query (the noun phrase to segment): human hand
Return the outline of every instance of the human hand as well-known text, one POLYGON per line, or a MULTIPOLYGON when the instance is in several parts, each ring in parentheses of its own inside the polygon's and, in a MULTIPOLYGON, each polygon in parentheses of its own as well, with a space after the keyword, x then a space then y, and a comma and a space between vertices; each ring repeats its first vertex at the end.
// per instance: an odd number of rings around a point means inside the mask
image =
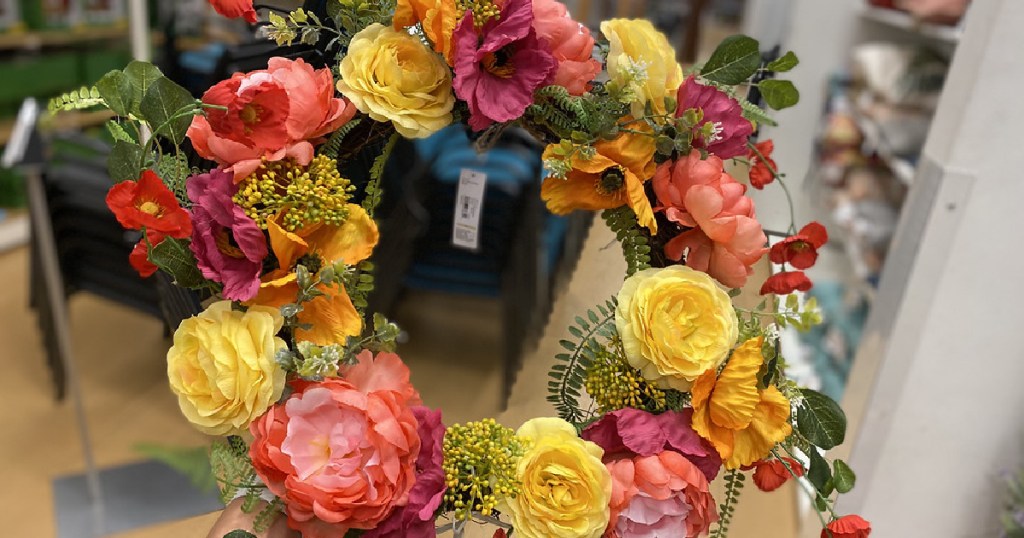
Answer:
POLYGON ((239 498, 231 502, 225 509, 206 538, 222 538, 233 530, 244 530, 254 535, 258 538, 300 538, 300 534, 290 529, 287 525, 286 517, 282 514, 278 516, 267 530, 259 533, 254 531, 254 524, 255 520, 267 503, 261 500, 249 514, 242 510, 243 499, 239 498))

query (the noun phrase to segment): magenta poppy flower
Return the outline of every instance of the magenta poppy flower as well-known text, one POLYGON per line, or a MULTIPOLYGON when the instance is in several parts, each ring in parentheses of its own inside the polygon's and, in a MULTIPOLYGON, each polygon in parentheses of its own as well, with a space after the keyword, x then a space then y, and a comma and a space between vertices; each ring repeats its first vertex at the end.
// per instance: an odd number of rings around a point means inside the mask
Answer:
POLYGON ((186 188, 189 199, 194 203, 191 212, 193 224, 192 240, 190 246, 204 277, 223 284, 223 297, 236 301, 246 301, 254 298, 259 289, 263 261, 268 252, 265 238, 262 231, 252 219, 246 215, 242 208, 233 203, 232 198, 237 189, 232 174, 215 168, 208 173, 194 176, 187 180, 186 188))
POLYGON ((680 116, 689 109, 700 109, 703 113, 703 121, 694 131, 693 147, 702 148, 724 160, 741 155, 745 155, 747 151, 746 143, 753 130, 753 124, 743 116, 739 102, 715 87, 698 83, 691 75, 680 88, 677 95, 677 106, 676 117, 680 116), (700 131, 702 126, 711 123, 711 136, 706 138, 700 131))
POLYGON ((533 11, 531 0, 508 0, 502 8, 500 18, 488 21, 478 32, 474 24, 472 12, 467 12, 454 33, 456 47, 454 88, 457 96, 468 104, 471 114, 468 125, 476 131, 481 131, 496 122, 505 122, 518 119, 532 102, 535 90, 550 83, 559 66, 547 43, 537 37, 533 24, 533 11))

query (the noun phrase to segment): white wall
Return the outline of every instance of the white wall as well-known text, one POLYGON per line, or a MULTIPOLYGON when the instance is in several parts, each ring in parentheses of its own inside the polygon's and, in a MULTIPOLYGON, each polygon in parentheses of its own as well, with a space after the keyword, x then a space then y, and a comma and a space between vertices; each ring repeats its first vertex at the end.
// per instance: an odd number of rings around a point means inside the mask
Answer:
POLYGON ((1019 51, 1024 51, 1024 2, 1017 0, 975 1, 931 133, 892 254, 883 275, 879 303, 872 312, 844 406, 855 415, 851 461, 859 476, 858 487, 839 505, 843 512, 857 512, 873 522, 877 536, 997 537, 997 513, 1003 492, 999 475, 1024 463, 1024 339, 1020 338, 1024 320, 1024 247, 1024 183, 1019 156, 1024 136, 1024 105, 1021 101, 1024 68, 1019 51))

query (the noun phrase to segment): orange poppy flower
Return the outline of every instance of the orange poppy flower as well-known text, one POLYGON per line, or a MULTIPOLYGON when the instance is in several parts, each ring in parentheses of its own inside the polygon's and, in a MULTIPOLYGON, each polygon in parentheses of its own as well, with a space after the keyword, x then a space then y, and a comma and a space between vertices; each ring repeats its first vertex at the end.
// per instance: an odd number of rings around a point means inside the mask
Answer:
POLYGON ((773 385, 761 390, 758 386, 758 375, 764 360, 761 352, 762 336, 746 341, 735 350, 719 376, 713 369, 698 377, 692 388, 693 428, 698 434, 711 442, 722 457, 726 468, 734 469, 751 464, 766 457, 774 446, 788 437, 793 430, 789 420, 791 410, 789 400, 773 385))
MULTIPOLYGON (((349 218, 340 226, 315 224, 291 233, 278 224, 281 214, 267 220, 270 243, 280 268, 264 276, 258 294, 250 303, 265 306, 279 307, 296 301, 299 289, 294 268, 301 260, 307 267, 319 263, 321 267, 339 262, 352 265, 368 259, 379 238, 377 226, 362 207, 349 203, 349 218)), ((338 286, 322 286, 318 289, 325 294, 303 304, 303 310, 297 315, 299 323, 312 325, 310 329, 296 329, 295 339, 320 345, 341 344, 350 336, 358 336, 362 330, 362 320, 345 290, 338 286)))
POLYGON ((394 29, 399 30, 421 23, 425 35, 433 45, 435 51, 442 54, 447 62, 451 65, 454 48, 453 34, 458 23, 459 13, 455 0, 398 0, 393 19, 394 29))
MULTIPOLYGON (((657 226, 651 205, 644 188, 644 183, 654 176, 656 168, 654 160, 655 144, 650 136, 626 133, 611 141, 602 141, 595 144, 596 154, 589 160, 577 154, 571 160, 572 169, 564 178, 548 177, 543 182, 541 195, 551 213, 563 215, 577 209, 588 210, 610 209, 628 205, 634 210, 640 224, 657 234, 657 226)), ((544 160, 555 158, 554 151, 555 146, 548 146, 543 155, 544 160)))

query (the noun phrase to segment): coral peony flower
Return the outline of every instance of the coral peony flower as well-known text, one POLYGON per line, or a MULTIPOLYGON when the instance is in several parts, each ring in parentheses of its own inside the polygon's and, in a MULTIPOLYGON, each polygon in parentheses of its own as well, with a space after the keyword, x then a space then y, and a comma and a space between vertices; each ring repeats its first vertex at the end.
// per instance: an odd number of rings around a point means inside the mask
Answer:
POLYGON ((129 263, 137 272, 143 278, 147 278, 156 272, 159 268, 149 260, 147 242, 152 246, 156 246, 166 238, 165 234, 151 229, 147 229, 146 234, 146 238, 140 239, 133 249, 129 256, 129 263))
POLYGON ((779 170, 771 155, 774 149, 774 144, 772 140, 765 140, 765 141, 755 144, 756 152, 753 148, 749 151, 747 156, 751 164, 749 172, 749 179, 751 186, 760 190, 774 181, 774 177, 773 171, 779 170))
POLYGON ((857 515, 847 515, 828 523, 827 530, 823 529, 821 533, 821 538, 867 538, 871 532, 871 527, 869 522, 857 515))
POLYGON ((610 522, 605 538, 642 538, 662 536, 674 536, 692 538, 705 534, 713 523, 719 519, 708 481, 703 473, 687 458, 675 451, 664 451, 654 455, 615 459, 607 464, 613 480, 613 490, 610 508, 610 522))
POLYGON ((414 26, 418 23, 422 23, 423 33, 433 45, 435 51, 442 54, 446 61, 451 65, 454 46, 453 36, 458 20, 458 10, 455 0, 398 0, 393 18, 394 30, 401 30, 414 26))
POLYGON ((783 460, 774 459, 755 462, 754 467, 753 481, 760 490, 766 492, 771 492, 777 489, 787 482, 794 474, 798 477, 804 476, 804 466, 792 458, 784 457, 783 460))
POLYGON ((481 131, 496 122, 506 122, 518 119, 532 102, 534 90, 550 83, 559 64, 544 42, 539 40, 533 26, 533 14, 531 0, 507 0, 502 7, 500 16, 485 23, 478 34, 471 10, 467 12, 453 34, 456 43, 454 61, 456 95, 468 104, 470 112, 469 126, 476 131, 481 131))
MULTIPOLYGON (((251 303, 277 307, 296 302, 299 290, 294 267, 301 262, 314 273, 314 269, 343 262, 349 266, 368 259, 379 238, 378 227, 361 206, 349 203, 349 218, 340 226, 317 223, 291 233, 281 226, 282 214, 267 220, 271 246, 280 268, 264 276, 258 293, 251 303)), ((345 290, 334 286, 320 285, 319 290, 325 294, 302 304, 303 310, 296 316, 301 324, 311 324, 310 328, 295 330, 295 339, 321 345, 329 345, 346 341, 347 337, 362 334, 362 320, 345 290)))
POLYGON ((788 263, 797 269, 803 270, 812 267, 816 262, 818 255, 817 251, 829 240, 826 228, 815 220, 806 225, 795 235, 788 237, 772 246, 768 257, 773 263, 780 264, 788 263))
POLYGON ((590 89, 591 83, 601 71, 601 63, 592 58, 595 41, 587 27, 571 18, 564 4, 556 0, 533 0, 534 28, 539 38, 547 42, 559 66, 551 83, 564 87, 573 95, 582 95, 590 89))
POLYGON ((374 369, 376 374, 349 378, 328 378, 321 382, 295 382, 293 393, 282 403, 274 406, 249 427, 254 439, 250 447, 250 457, 257 473, 271 491, 285 501, 289 526, 308 538, 332 538, 345 535, 349 529, 373 529, 397 508, 409 502, 411 490, 416 480, 416 466, 421 447, 417 418, 410 406, 419 405, 419 397, 408 383, 409 371, 394 354, 381 354, 375 361, 369 352, 358 355, 358 368, 374 369))
POLYGON ((445 428, 441 421, 441 410, 432 411, 425 407, 419 406, 411 408, 417 421, 421 447, 416 462, 416 481, 409 493, 408 504, 393 511, 390 516, 374 529, 363 532, 363 538, 432 538, 436 536, 435 521, 435 512, 443 500, 445 489, 445 476, 443 468, 443 443, 445 428))
MULTIPOLYGON (((655 172, 654 154, 655 148, 653 140, 648 136, 626 133, 611 141, 600 141, 595 144, 596 154, 592 159, 586 159, 578 153, 572 157, 572 169, 565 178, 547 177, 542 184, 541 195, 551 213, 563 215, 577 209, 588 210, 610 209, 628 205, 636 212, 639 223, 656 233, 657 226, 650 203, 644 189, 644 184, 655 172)), ((550 145, 544 152, 543 159, 553 158, 556 146, 550 145)))
POLYGON ((738 337, 738 323, 728 294, 707 274, 682 266, 675 265, 663 268, 651 268, 636 273, 625 281, 619 292, 616 313, 616 327, 622 341, 626 357, 631 366, 640 370, 644 378, 660 387, 688 391, 693 381, 706 372, 713 372, 725 359, 738 337))
POLYGON ((787 438, 793 430, 789 421, 791 408, 789 400, 773 385, 760 390, 758 374, 764 362, 761 349, 763 338, 757 337, 746 341, 736 348, 720 375, 713 369, 703 374, 692 386, 693 426, 695 431, 714 445, 725 462, 726 469, 734 469, 751 464, 766 457, 775 444, 787 438))
POLYGON ((646 104, 650 103, 655 114, 666 114, 673 111, 666 109, 666 97, 674 96, 683 81, 682 68, 676 60, 676 54, 666 37, 647 20, 612 19, 601 23, 600 31, 608 39, 610 47, 607 57, 607 69, 612 85, 624 89, 635 98, 631 100, 632 115, 636 117, 644 116, 646 104))
POLYGON ((526 538, 599 538, 606 528, 609 520, 609 504, 612 488, 610 473, 601 460, 603 452, 597 445, 579 438, 574 427, 566 421, 555 418, 535 418, 523 424, 516 434, 529 442, 527 451, 520 460, 517 471, 522 487, 520 495, 502 500, 504 511, 509 514, 516 535, 526 538))
POLYGON ((714 155, 703 161, 698 150, 693 150, 688 157, 659 165, 653 180, 653 186, 660 206, 655 209, 663 212, 669 220, 693 229, 684 232, 669 241, 664 248, 666 256, 678 262, 686 254, 686 265, 709 274, 724 285, 733 288, 742 287, 753 271, 752 267, 767 251, 765 245, 767 239, 760 224, 756 219, 753 201, 745 195, 746 187, 724 172, 722 160, 714 155))
POLYGON ((779 295, 787 295, 798 290, 804 292, 809 291, 813 286, 813 284, 803 271, 789 271, 777 273, 769 277, 764 283, 758 292, 762 295, 772 294, 779 295))
POLYGON ((232 198, 237 189, 229 173, 216 169, 208 173, 190 177, 186 183, 187 194, 193 202, 192 215, 195 226, 190 248, 204 277, 224 285, 222 293, 225 298, 237 301, 251 300, 259 290, 263 262, 268 253, 265 237, 255 222, 238 206, 233 203, 232 198))
POLYGON ((722 159, 727 159, 745 154, 747 141, 754 129, 750 121, 743 117, 740 103, 715 87, 702 85, 691 75, 678 90, 676 116, 682 116, 687 110, 696 109, 702 111, 702 120, 694 129, 693 147, 702 148, 722 159), (712 134, 706 138, 703 129, 706 124, 711 124, 709 128, 712 134))
POLYGON ((230 300, 214 303, 197 316, 184 320, 174 333, 172 346, 167 353, 167 373, 172 391, 177 395, 180 409, 187 419, 200 430, 211 435, 237 434, 243 431, 281 397, 285 383, 285 373, 278 365, 275 359, 277 352, 287 348, 285 341, 276 336, 283 326, 283 319, 276 309, 252 306, 246 312, 234 311, 230 300))
POLYGON ((177 238, 186 238, 192 234, 192 224, 187 213, 179 204, 175 196, 152 170, 145 170, 138 181, 126 181, 116 184, 109 190, 105 202, 122 226, 128 229, 138 230, 144 228, 177 238))
POLYGON ((208 0, 218 14, 228 18, 237 18, 244 17, 248 23, 256 23, 258 20, 257 14, 253 6, 253 0, 208 0))
POLYGON ((606 414, 583 430, 582 438, 597 444, 604 450, 606 463, 612 459, 623 456, 652 456, 667 450, 679 452, 697 466, 710 482, 716 477, 721 466, 721 459, 711 444, 700 437, 691 427, 692 409, 680 411, 670 411, 656 415, 640 409, 624 408, 606 414))
POLYGON ((424 138, 451 124, 455 98, 452 92, 450 69, 439 57, 424 46, 420 39, 403 30, 396 30, 376 23, 362 30, 353 37, 347 53, 340 65, 340 77, 337 87, 358 109, 377 121, 392 122, 398 132, 407 138, 424 138))
POLYGON ((227 111, 208 109, 206 116, 195 116, 187 133, 198 154, 222 165, 238 182, 256 170, 263 160, 278 161, 290 156, 303 165, 308 165, 314 154, 313 142, 348 122, 356 114, 356 108, 344 99, 335 98, 333 78, 329 69, 316 70, 302 59, 292 60, 277 57, 270 59, 268 69, 236 74, 230 79, 220 82, 205 93, 202 99, 204 103, 227 107, 227 111))

